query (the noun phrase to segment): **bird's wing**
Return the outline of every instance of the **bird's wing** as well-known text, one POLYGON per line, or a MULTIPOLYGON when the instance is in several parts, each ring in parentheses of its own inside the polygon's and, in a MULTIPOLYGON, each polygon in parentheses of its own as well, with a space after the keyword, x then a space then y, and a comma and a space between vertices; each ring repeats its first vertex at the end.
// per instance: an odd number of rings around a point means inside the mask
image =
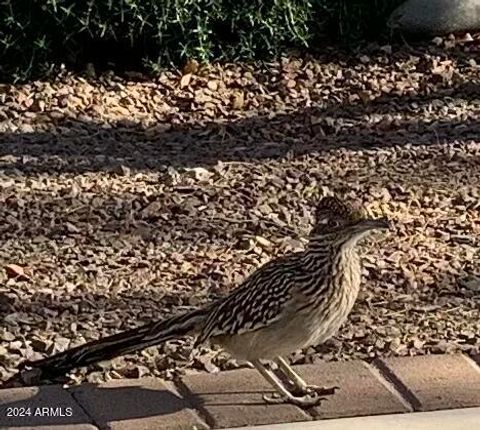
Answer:
POLYGON ((231 294, 221 301, 213 308, 206 321, 196 342, 201 343, 214 336, 237 334, 253 331, 268 325, 278 320, 292 299, 292 291, 295 275, 298 271, 299 259, 298 254, 291 254, 285 257, 274 260, 264 265, 250 276, 231 294))

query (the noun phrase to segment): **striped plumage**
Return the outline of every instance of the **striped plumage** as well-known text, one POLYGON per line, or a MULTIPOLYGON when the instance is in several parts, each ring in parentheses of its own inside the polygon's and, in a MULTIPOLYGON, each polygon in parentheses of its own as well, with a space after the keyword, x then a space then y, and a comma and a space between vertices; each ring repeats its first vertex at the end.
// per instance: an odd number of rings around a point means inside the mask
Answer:
POLYGON ((33 362, 23 362, 22 367, 30 367, 40 370, 42 379, 54 377, 65 373, 72 369, 107 360, 165 342, 194 332, 199 323, 204 320, 208 310, 205 308, 145 325, 75 347, 47 358, 33 362))
POLYGON ((260 372, 280 393, 279 399, 269 398, 271 402, 285 399, 298 404, 308 405, 318 402, 320 390, 309 386, 296 375, 281 356, 302 348, 320 343, 332 336, 346 319, 356 299, 360 284, 360 263, 355 247, 357 241, 371 230, 388 227, 386 220, 367 219, 362 210, 347 205, 332 197, 325 197, 318 203, 315 218, 315 223, 306 249, 271 261, 257 270, 229 295, 199 310, 153 323, 74 348, 45 359, 24 364, 40 371, 43 377, 55 375, 76 368, 155 345, 180 336, 196 335, 196 344, 209 342, 220 345, 236 357, 252 362, 260 372), (280 372, 293 384, 293 389, 288 389, 273 372, 260 362, 261 359, 276 359, 280 372))

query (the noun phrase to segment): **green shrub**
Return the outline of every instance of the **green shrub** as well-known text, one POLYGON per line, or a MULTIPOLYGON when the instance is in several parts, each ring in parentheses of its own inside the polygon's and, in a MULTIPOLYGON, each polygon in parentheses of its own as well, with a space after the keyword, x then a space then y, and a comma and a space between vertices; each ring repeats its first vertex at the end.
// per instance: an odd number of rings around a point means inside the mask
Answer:
POLYGON ((2 80, 22 80, 47 74, 55 66, 64 63, 71 67, 83 67, 88 61, 104 67, 113 64, 121 67, 157 69, 184 62, 188 57, 208 62, 213 59, 268 59, 291 48, 302 49, 312 46, 318 47, 322 40, 350 41, 365 37, 375 36, 381 29, 386 16, 401 0, 143 0, 0 0, 0 76, 2 80))

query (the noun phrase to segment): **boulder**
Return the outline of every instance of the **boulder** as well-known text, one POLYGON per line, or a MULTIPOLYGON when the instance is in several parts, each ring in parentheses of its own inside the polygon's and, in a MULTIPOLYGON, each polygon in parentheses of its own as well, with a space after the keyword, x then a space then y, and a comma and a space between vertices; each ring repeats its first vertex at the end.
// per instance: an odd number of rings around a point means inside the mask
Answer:
POLYGON ((480 0, 407 0, 392 13, 388 21, 388 26, 394 30, 398 30, 404 33, 433 36, 462 32, 480 30, 480 0))

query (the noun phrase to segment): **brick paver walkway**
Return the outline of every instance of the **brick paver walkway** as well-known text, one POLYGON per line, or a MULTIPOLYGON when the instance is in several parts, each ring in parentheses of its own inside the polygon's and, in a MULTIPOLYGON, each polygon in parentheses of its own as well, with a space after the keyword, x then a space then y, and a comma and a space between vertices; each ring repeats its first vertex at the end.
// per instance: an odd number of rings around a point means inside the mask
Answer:
POLYGON ((314 420, 330 418, 399 413, 480 406, 480 357, 469 358, 463 355, 432 355, 428 356, 380 359, 370 364, 361 361, 335 362, 295 367, 310 383, 321 385, 338 385, 340 389, 317 407, 304 410, 292 405, 266 405, 262 399, 262 394, 272 390, 256 371, 247 369, 224 372, 214 375, 205 374, 191 375, 173 383, 151 378, 132 380, 117 380, 101 385, 86 384, 66 389, 59 386, 46 386, 0 390, 0 428, 24 429, 42 426, 59 430, 79 430, 110 429, 115 430, 170 429, 212 429, 314 420))

